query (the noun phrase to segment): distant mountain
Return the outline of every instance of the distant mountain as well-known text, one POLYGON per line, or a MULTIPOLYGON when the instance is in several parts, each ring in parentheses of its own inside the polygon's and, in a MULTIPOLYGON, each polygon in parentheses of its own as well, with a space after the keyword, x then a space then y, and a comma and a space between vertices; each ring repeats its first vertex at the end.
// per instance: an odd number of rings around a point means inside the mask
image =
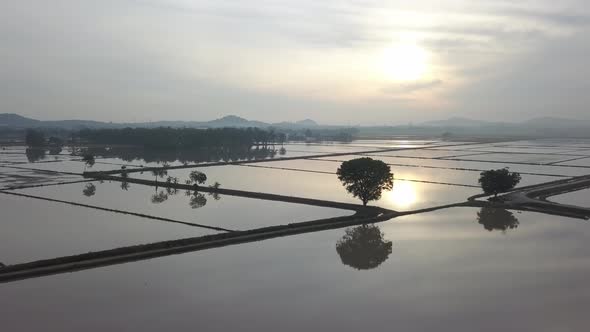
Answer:
POLYGON ((42 123, 41 121, 28 118, 19 115, 17 114, 5 113, 0 115, 0 127, 24 127, 37 126, 42 123))
POLYGON ((249 120, 233 115, 229 115, 218 119, 206 122, 202 122, 200 126, 207 127, 266 127, 270 126, 270 124, 258 121, 253 121, 249 120))
POLYGON ((425 126, 440 127, 471 127, 491 125, 496 123, 484 121, 458 117, 454 117, 445 120, 429 121, 420 124, 425 126))
POLYGON ((303 120, 295 122, 295 125, 303 127, 315 127, 319 126, 318 123, 310 119, 306 119, 304 120, 303 120))
POLYGON ((590 121, 586 120, 580 120, 563 118, 551 117, 541 117, 539 118, 535 118, 525 121, 523 124, 530 126, 538 127, 543 128, 567 128, 586 127, 590 127, 590 121))
POLYGON ((247 119, 234 115, 230 115, 210 121, 199 122, 195 121, 165 121, 134 123, 118 123, 81 120, 42 121, 25 117, 15 114, 6 114, 0 114, 0 128, 4 127, 17 128, 30 128, 41 127, 71 129, 92 128, 116 128, 133 127, 137 128, 174 127, 209 128, 234 127, 242 128, 249 127, 259 127, 264 128, 272 126, 282 128, 306 128, 319 126, 315 121, 308 119, 296 122, 269 123, 247 119))

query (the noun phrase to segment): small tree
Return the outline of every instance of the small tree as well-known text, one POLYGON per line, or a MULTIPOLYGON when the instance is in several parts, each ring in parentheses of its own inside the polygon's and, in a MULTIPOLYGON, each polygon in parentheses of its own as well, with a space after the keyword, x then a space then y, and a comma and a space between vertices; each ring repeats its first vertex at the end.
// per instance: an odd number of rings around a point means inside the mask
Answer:
POLYGON ((337 171, 337 175, 339 179, 343 184, 348 192, 361 200, 365 207, 369 201, 380 199, 382 191, 392 189, 393 185, 393 175, 389 166, 382 161, 365 157, 343 162, 337 171))
POLYGON ((504 192, 514 188, 521 180, 521 175, 516 172, 511 172, 506 168, 501 169, 485 171, 480 174, 479 182, 485 194, 494 194, 494 199, 498 193, 504 192))
POLYGON ((93 155, 89 153, 83 155, 82 161, 85 163, 85 170, 86 168, 87 167, 93 167, 95 163, 95 159, 94 155, 93 155))
POLYGON ((207 181, 207 177, 206 174, 203 173, 198 171, 192 171, 189 175, 189 180, 185 182, 188 184, 194 183, 192 184, 202 184, 206 182, 207 181))

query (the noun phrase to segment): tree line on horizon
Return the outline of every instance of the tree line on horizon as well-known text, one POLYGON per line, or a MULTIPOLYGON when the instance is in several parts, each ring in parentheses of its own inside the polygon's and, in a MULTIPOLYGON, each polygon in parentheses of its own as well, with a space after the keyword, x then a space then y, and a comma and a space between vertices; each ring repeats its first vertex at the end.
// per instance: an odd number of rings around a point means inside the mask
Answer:
POLYGON ((76 137, 79 141, 94 144, 139 146, 147 148, 180 148, 178 149, 200 147, 233 146, 251 147, 255 145, 266 146, 276 144, 283 144, 286 140, 286 135, 282 133, 278 133, 271 130, 264 130, 257 128, 209 128, 205 129, 160 127, 162 128, 134 128, 112 129, 83 129, 78 132, 76 137))

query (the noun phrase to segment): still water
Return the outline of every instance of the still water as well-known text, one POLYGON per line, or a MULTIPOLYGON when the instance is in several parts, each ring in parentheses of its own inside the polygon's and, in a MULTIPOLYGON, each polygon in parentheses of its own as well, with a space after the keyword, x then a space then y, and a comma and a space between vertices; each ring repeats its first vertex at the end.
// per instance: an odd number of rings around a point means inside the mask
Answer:
POLYGON ((346 242, 345 229, 326 231, 161 258, 140 262, 0 285, 0 304, 3 326, 15 330, 104 331, 108 330, 159 331, 165 330, 246 331, 359 331, 382 330, 413 331, 586 331, 590 304, 590 248, 587 244, 590 228, 583 221, 531 213, 514 213, 503 211, 482 211, 472 208, 456 208, 425 214, 404 217, 378 224, 382 234, 372 232, 374 241, 361 240, 351 248, 361 251, 351 256, 342 255, 337 248, 346 242), (369 242, 378 244, 379 251, 362 245, 369 242))

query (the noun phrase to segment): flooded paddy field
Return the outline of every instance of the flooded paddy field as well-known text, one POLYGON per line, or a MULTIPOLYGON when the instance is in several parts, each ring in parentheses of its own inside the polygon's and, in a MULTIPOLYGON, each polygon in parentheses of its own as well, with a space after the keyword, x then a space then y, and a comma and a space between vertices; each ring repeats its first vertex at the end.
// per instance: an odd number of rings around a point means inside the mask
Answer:
POLYGON ((212 230, 169 223, 145 218, 75 206, 70 206, 58 203, 9 195, 0 195, 0 203, 2 207, 2 232, 0 232, 0 244, 2 255, 0 262, 6 265, 81 253, 139 244, 210 234, 216 232, 212 230))
MULTIPOLYGON (((138 213, 208 226, 225 228, 231 230, 243 230, 267 226, 349 215, 354 213, 350 211, 278 202, 269 203, 262 200, 221 195, 170 190, 137 184, 127 184, 119 182, 97 182, 79 183, 56 186, 15 190, 18 193, 56 199, 118 210, 138 213), (88 192, 90 185, 92 189, 88 192)), ((191 227, 185 226, 189 231, 191 227)))
MULTIPOLYGON (((26 330, 53 329, 73 332, 88 326, 102 330, 133 330, 194 329, 196 320, 208 330, 282 330, 367 330, 390 326, 405 331, 433 330, 444 323, 447 330, 460 331, 524 330, 584 330, 590 299, 590 289, 585 282, 590 274, 589 228, 587 221, 538 213, 486 208, 456 207, 404 215, 394 214, 386 221, 280 235, 238 244, 230 242, 197 251, 0 284, 0 306, 5 314, 2 324, 26 330), (57 303, 71 319, 47 311, 57 303), (16 321, 25 313, 37 319, 16 321)), ((365 140, 346 143, 287 143, 262 152, 176 159, 169 153, 99 155, 91 165, 66 152, 34 160, 24 147, 8 147, 0 152, 0 205, 4 214, 0 227, 1 264, 10 266, 15 264, 164 241, 232 233, 318 220, 350 218, 363 211, 359 200, 347 192, 335 174, 342 161, 366 156, 386 162, 394 174, 394 187, 368 205, 402 213, 462 202, 482 192, 477 180, 482 171, 506 167, 522 174, 521 187, 590 174, 590 142, 540 140, 489 143, 428 140, 365 140), (202 188, 219 183, 219 188, 243 191, 243 196, 165 188, 166 180, 183 184, 196 169, 208 177, 202 188), (124 178, 101 181, 81 176, 85 171, 126 173, 124 178), (318 204, 289 202, 289 198, 316 200, 318 204), (282 195, 276 200, 262 199, 255 194, 282 195), (161 172, 142 167, 182 167, 161 172), (154 181, 148 185, 129 182, 135 179, 154 181), (336 208, 340 203, 353 204, 353 208, 336 208)), ((590 207, 587 189, 548 198, 553 202, 590 207)))
POLYGON ((558 203, 578 206, 585 207, 590 207, 590 189, 584 189, 582 190, 569 192, 569 193, 558 195, 549 197, 548 200, 558 203))
MULTIPOLYGON (((135 329, 146 331, 159 331, 173 327, 184 330, 193 329, 195 322, 212 331, 243 330, 259 331, 274 330, 280 325, 283 331, 321 330, 328 331, 354 331, 379 328, 390 325, 404 331, 438 330, 443 323, 446 330, 459 331, 496 331, 500 329, 511 331, 582 331, 586 328, 590 294, 586 279, 590 271, 590 248, 586 245, 590 230, 585 223, 570 219, 531 213, 513 213, 512 228, 478 219, 479 209, 461 208, 403 217, 371 226, 382 249, 379 259, 369 262, 339 254, 338 248, 346 244, 346 229, 319 232, 174 256, 3 285, 0 303, 5 313, 3 324, 29 330, 52 326, 59 330, 79 330, 90 325, 96 330, 135 329), (59 311, 70 313, 67 321, 48 309, 56 303, 59 298, 59 311), (33 320, 17 319, 23 311, 37 318, 33 320), (511 318, 498 321, 498 316, 511 318)), ((358 227, 349 228, 351 233, 363 231, 358 227)))

